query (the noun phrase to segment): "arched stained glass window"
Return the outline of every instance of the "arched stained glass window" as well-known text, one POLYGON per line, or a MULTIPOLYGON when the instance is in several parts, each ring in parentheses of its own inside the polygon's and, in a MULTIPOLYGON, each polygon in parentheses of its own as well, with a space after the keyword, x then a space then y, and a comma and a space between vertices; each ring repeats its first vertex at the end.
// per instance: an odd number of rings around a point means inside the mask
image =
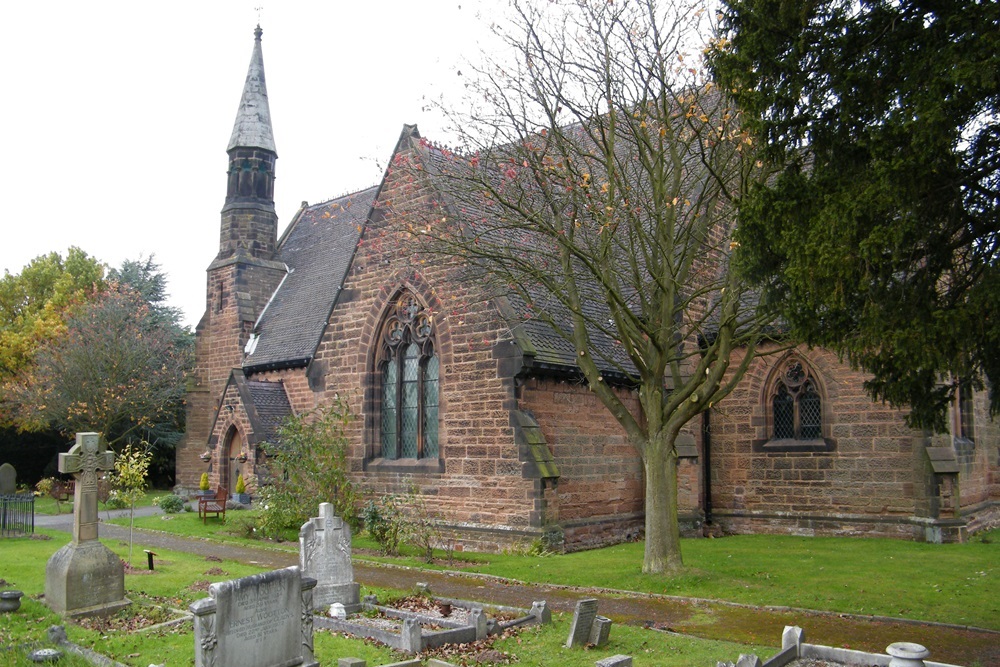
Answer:
POLYGON ((777 440, 783 439, 812 440, 822 438, 822 402, 815 383, 807 367, 798 358, 792 357, 784 362, 780 376, 774 385, 771 396, 772 437, 777 440))
POLYGON ((381 456, 386 459, 413 458, 437 458, 438 451, 439 363, 435 348, 433 318, 423 305, 410 293, 404 292, 396 300, 395 307, 385 320, 381 329, 379 356, 377 366, 381 383, 380 430, 381 456))

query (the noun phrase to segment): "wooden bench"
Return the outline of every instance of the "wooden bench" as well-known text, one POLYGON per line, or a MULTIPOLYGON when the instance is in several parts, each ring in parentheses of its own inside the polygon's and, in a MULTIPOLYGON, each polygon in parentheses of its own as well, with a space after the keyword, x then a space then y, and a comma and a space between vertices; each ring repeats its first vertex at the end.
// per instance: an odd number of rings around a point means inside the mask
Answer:
POLYGON ((199 498, 198 503, 199 517, 203 519, 203 523, 207 523, 207 518, 209 514, 214 514, 215 517, 225 520, 226 506, 229 494, 226 487, 221 487, 216 490, 215 496, 203 497, 199 498))

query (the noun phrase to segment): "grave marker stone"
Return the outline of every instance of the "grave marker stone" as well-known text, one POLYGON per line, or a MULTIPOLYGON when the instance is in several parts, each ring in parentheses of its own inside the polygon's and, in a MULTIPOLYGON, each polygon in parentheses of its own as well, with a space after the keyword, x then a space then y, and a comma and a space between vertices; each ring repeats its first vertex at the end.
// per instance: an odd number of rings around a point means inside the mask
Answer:
POLYGON ((74 474, 75 478, 73 540, 49 558, 46 568, 45 599, 50 608, 57 613, 73 617, 113 614, 130 603, 124 596, 124 565, 119 557, 98 541, 98 474, 113 469, 114 454, 106 450, 106 446, 99 433, 77 433, 75 445, 68 452, 59 454, 59 472, 74 474))
POLYGON ((585 646, 590 640, 591 632, 597 613, 597 599, 591 598, 579 600, 575 609, 568 639, 565 646, 568 648, 572 648, 576 646, 585 646))
POLYGON ((5 463, 0 466, 0 496, 7 495, 14 495, 16 492, 16 469, 9 463, 5 463))
POLYGON ((610 630, 612 623, 611 619, 601 616, 596 616, 592 625, 590 634, 589 643, 597 647, 602 647, 607 644, 610 634, 610 630))
POLYGON ((619 654, 599 660, 595 662, 595 667, 632 667, 633 663, 631 656, 619 654))
POLYGON ((299 568, 295 566, 210 585, 208 598, 199 600, 188 607, 194 615, 195 667, 319 667, 313 652, 312 590, 316 584, 314 579, 302 577, 299 568))
POLYGON ((335 603, 343 604, 347 615, 360 611, 360 584, 354 582, 351 558, 351 534, 349 525, 334 513, 333 504, 321 503, 319 507, 320 516, 312 518, 301 527, 299 536, 300 546, 300 565, 303 575, 316 579, 317 584, 313 594, 314 605, 319 609, 335 603))

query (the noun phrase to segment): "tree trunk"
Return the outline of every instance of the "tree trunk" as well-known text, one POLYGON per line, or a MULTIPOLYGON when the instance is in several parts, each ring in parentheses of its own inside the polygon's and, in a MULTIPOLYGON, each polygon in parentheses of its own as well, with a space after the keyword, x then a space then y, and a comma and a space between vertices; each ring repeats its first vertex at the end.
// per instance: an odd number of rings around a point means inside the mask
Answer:
POLYGON ((672 573, 680 571, 683 567, 680 543, 680 535, 677 517, 677 457, 672 442, 663 442, 667 437, 658 435, 659 442, 650 442, 645 463, 645 546, 642 573, 672 573))

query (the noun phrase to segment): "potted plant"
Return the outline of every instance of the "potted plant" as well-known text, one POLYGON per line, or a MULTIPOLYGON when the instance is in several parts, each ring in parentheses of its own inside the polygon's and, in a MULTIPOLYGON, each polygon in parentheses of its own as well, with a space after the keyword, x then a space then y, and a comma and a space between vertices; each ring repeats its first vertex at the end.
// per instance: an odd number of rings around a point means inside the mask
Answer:
POLYGON ((247 492, 245 482, 242 474, 239 474, 237 478, 233 499, 240 504, 250 504, 250 496, 247 492))
POLYGON ((207 472, 203 472, 201 476, 199 486, 199 497, 208 497, 214 495, 212 491, 210 490, 209 477, 207 472))

